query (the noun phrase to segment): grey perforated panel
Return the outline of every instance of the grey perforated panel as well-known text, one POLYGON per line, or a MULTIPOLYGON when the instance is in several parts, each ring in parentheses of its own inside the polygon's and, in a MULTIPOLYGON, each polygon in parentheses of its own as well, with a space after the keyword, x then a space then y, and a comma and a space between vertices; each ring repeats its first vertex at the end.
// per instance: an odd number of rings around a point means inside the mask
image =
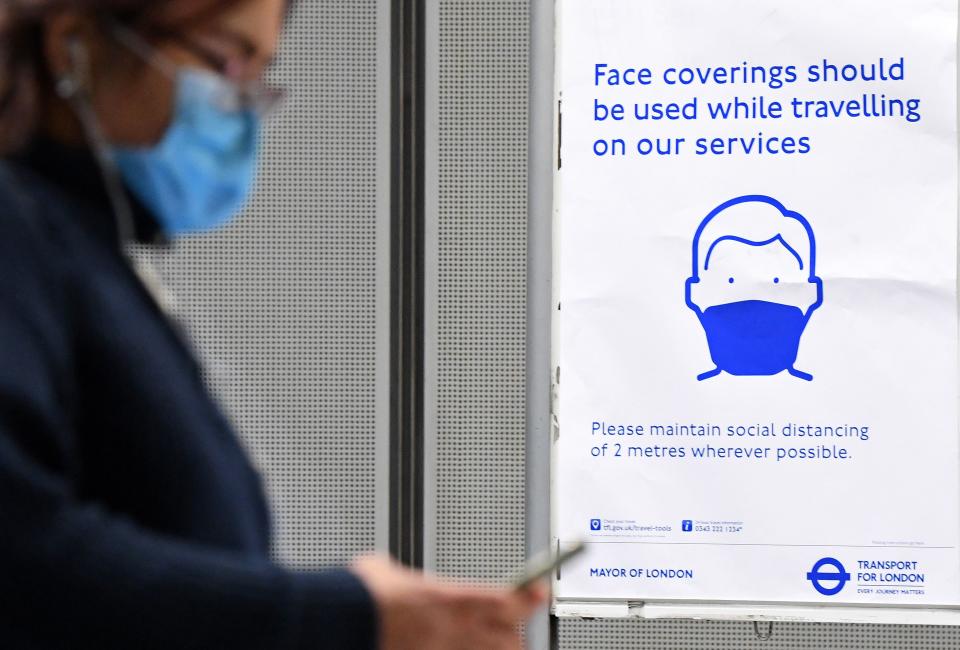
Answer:
MULTIPOLYGON (((689 621, 613 622, 590 621, 586 622, 560 622, 560 648, 571 650, 723 650, 821 650, 954 650, 960 646, 960 635, 955 628, 821 624, 774 624, 770 640, 760 640, 752 624, 744 623, 689 621)), ((768 624, 761 624, 759 632, 766 635, 769 631, 768 624)))
POLYGON ((435 453, 434 471, 429 474, 428 541, 435 567, 446 574, 475 579, 498 579, 519 567, 524 557, 524 392, 527 70, 527 3, 498 0, 443 0, 428 3, 431 24, 439 24, 434 62, 438 65, 436 117, 438 130, 430 140, 436 148, 427 168, 436 170, 434 192, 428 199, 428 271, 434 308, 429 339, 427 432, 435 453))
POLYGON ((272 80, 293 93, 281 111, 270 120, 263 139, 264 151, 259 187, 245 214, 225 231, 180 244, 174 252, 154 256, 164 277, 179 298, 213 390, 228 411, 264 476, 276 511, 276 555, 296 567, 317 567, 340 563, 358 553, 384 545, 386 518, 386 422, 388 367, 388 134, 389 4, 387 0, 328 0, 297 3, 272 80))
MULTIPOLYGON (((524 546, 524 409, 527 212, 527 98, 531 3, 550 4, 550 0, 428 0, 428 123, 437 127, 427 137, 428 331, 426 432, 428 440, 427 558, 441 572, 463 577, 497 579, 521 562, 524 546)), ((954 628, 777 623, 772 641, 758 641, 752 624, 684 621, 561 621, 558 628, 559 647, 565 650, 798 650, 802 649, 941 650, 960 648, 960 631, 954 628)), ((543 495, 542 508, 548 508, 548 494, 543 495)))

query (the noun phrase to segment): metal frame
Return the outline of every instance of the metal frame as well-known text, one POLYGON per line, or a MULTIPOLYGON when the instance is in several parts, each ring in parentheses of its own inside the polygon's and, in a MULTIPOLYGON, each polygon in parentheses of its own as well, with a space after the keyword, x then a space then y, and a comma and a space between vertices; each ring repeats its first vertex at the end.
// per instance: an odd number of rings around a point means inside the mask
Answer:
MULTIPOLYGON (((424 160, 424 207, 427 217, 424 230, 425 248, 425 261, 424 278, 426 287, 436 287, 438 282, 438 255, 439 241, 437 217, 439 192, 439 172, 437 155, 439 144, 438 130, 439 120, 439 46, 434 46, 428 39, 436 39, 440 29, 438 0, 426 0, 424 78, 425 151, 429 153, 424 160)), ((437 500, 436 487, 437 465, 437 444, 435 431, 424 440, 424 473, 426 478, 424 488, 424 568, 436 571, 437 563, 436 537, 437 523, 437 500)), ((427 290, 424 303, 427 316, 424 326, 424 378, 426 387, 437 386, 437 320, 435 316, 439 309, 437 291, 427 290)), ((437 422, 437 390, 425 390, 423 405, 425 423, 437 422)))
MULTIPOLYGON (((543 495, 550 495, 551 441, 553 282, 553 228, 556 115, 554 100, 555 38, 555 5, 553 0, 530 0, 531 19, 529 108, 530 114, 530 134, 528 154, 528 190, 527 317, 526 422, 527 426, 526 457, 526 552, 530 557, 550 547, 550 509, 543 506, 543 495), (545 75, 541 71, 552 71, 545 75)), ((557 641, 546 612, 530 621, 527 627, 528 647, 544 649, 557 641)))
MULTIPOLYGON (((376 515, 376 551, 387 552, 390 546, 392 501, 390 497, 391 429, 392 412, 390 407, 392 367, 391 275, 390 262, 392 235, 390 229, 392 208, 391 179, 384 172, 379 177, 376 203, 377 219, 376 251, 382 258, 377 261, 376 317, 377 325, 377 350, 375 363, 378 375, 375 389, 376 409, 375 423, 377 440, 375 492, 377 496, 376 515)), ((388 117, 391 107, 390 89, 392 82, 388 74, 393 59, 391 41, 393 31, 390 0, 377 0, 377 60, 380 72, 377 77, 378 91, 377 104, 377 135, 378 139, 377 164, 387 168, 391 161, 392 145, 390 137, 393 125, 388 117)))
POLYGON ((396 0, 392 3, 391 166, 391 291, 390 428, 390 506, 389 551, 402 563, 414 567, 423 567, 424 513, 424 292, 424 67, 425 33, 423 0, 396 0))

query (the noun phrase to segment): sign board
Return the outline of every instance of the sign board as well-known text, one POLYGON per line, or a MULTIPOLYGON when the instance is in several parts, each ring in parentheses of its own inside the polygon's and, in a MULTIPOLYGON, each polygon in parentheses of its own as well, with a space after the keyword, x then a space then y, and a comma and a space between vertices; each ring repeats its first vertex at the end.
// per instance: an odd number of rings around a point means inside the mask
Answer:
POLYGON ((554 588, 558 602, 606 600, 925 607, 960 607, 960 446, 958 442, 957 159, 957 1, 950 0, 558 0, 557 83, 561 116, 555 226, 555 422, 551 526, 558 545, 585 538, 590 550, 563 570, 554 588))

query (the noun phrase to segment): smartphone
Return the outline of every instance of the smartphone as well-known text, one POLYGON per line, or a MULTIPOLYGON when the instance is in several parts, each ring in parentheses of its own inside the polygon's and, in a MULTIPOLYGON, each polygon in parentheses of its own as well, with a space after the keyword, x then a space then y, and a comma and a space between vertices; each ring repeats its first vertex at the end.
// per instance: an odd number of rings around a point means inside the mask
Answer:
POLYGON ((548 576, 554 572, 562 565, 583 552, 586 548, 586 544, 580 541, 560 552, 548 552, 534 558, 528 562, 526 569, 522 575, 513 581, 514 589, 524 589, 539 580, 548 576))

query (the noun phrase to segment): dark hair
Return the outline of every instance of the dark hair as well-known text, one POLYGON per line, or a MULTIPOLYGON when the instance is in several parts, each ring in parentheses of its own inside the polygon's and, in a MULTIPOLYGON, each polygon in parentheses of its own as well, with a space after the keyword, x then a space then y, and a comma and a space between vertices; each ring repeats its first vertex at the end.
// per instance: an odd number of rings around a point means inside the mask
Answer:
MULTIPOLYGON (((43 43, 43 22, 48 17, 62 11, 76 11, 88 13, 93 17, 112 20, 137 28, 151 28, 160 8, 173 0, 0 0, 0 155, 14 151, 28 141, 36 129, 41 96, 53 86, 44 60, 43 43)), ((202 19, 239 0, 191 0, 195 5, 179 23, 202 19)), ((180 25, 163 25, 167 28, 174 28, 180 25)))

